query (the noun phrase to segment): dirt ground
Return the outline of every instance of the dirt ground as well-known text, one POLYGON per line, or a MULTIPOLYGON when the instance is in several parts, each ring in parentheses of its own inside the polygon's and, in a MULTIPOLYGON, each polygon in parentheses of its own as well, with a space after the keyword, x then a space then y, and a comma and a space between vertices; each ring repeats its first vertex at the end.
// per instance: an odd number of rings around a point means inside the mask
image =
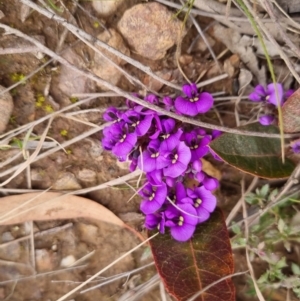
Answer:
MULTIPOLYGON (((132 187, 137 180, 128 178, 127 184, 107 184, 105 189, 94 188, 128 174, 126 163, 121 165, 110 153, 104 151, 100 143, 101 131, 96 129, 103 124, 102 114, 108 106, 123 107, 125 98, 113 93, 96 96, 92 93, 106 93, 109 89, 63 64, 23 38, 14 34, 5 34, 1 28, 0 45, 0 85, 6 88, 18 83, 9 92, 13 100, 13 110, 1 118, 5 128, 1 134, 0 168, 1 188, 1 202, 11 202, 10 195, 20 195, 22 202, 29 199, 21 195, 28 192, 39 193, 46 190, 79 195, 104 206, 116 216, 116 222, 108 223, 103 216, 87 218, 82 216, 79 209, 71 206, 60 211, 55 205, 47 211, 48 217, 43 218, 38 210, 22 217, 21 222, 11 224, 2 221, 0 228, 0 300, 20 301, 24 300, 57 300, 122 255, 140 243, 146 236, 143 226, 143 217, 139 210, 139 197, 135 196, 132 187), (51 123, 46 133, 47 137, 30 165, 20 171, 23 161, 34 153, 50 119, 51 123), (72 105, 71 109, 54 115, 50 115, 72 105), (20 82, 25 76, 30 76, 26 81, 20 82)), ((187 20, 186 28, 182 31, 181 23, 173 17, 171 25, 165 25, 162 16, 165 10, 151 14, 139 10, 140 20, 133 14, 130 25, 119 21, 135 5, 156 2, 152 1, 127 0, 120 5, 116 4, 110 13, 99 13, 91 1, 49 0, 36 3, 42 7, 48 7, 51 11, 92 36, 97 37, 148 68, 154 73, 174 85, 181 85, 186 81, 177 63, 191 82, 204 81, 226 74, 226 78, 216 80, 204 87, 206 91, 229 98, 222 102, 215 102, 215 109, 200 119, 205 122, 233 127, 237 126, 237 109, 240 120, 252 119, 251 106, 241 99, 238 106, 234 98, 242 89, 245 96, 251 89, 251 80, 257 83, 257 77, 247 74, 247 70, 261 75, 266 62, 255 52, 256 67, 246 65, 242 56, 218 38, 215 18, 197 15, 196 20, 205 31, 206 39, 218 58, 219 66, 215 63, 205 42, 201 39, 191 20, 187 20), (161 38, 137 23, 146 20, 150 23, 161 21, 158 26, 165 26, 166 35, 161 38), (149 46, 139 49, 139 44, 148 45, 147 34, 153 39, 149 46), (183 35, 180 50, 177 41, 177 34, 183 35), (137 28, 144 31, 136 33, 137 28)), ((46 17, 35 9, 29 8, 19 0, 0 1, 0 9, 3 14, 0 22, 33 38, 74 65, 108 80, 111 84, 128 92, 146 93, 145 86, 161 95, 171 95, 175 93, 174 88, 161 83, 135 66, 104 51, 103 52, 130 76, 124 75, 99 55, 92 46, 83 42, 53 18, 46 17)), ((66 300, 138 300, 147 301, 162 300, 157 280, 153 289, 146 290, 142 296, 137 295, 139 285, 146 283, 156 274, 154 266, 144 269, 89 291, 74 294, 66 300)), ((222 176, 220 188, 216 192, 219 205, 227 216, 241 196, 240 182, 243 178, 248 186, 253 178, 224 164, 207 158, 212 164, 210 168, 222 176)), ((131 271, 151 262, 151 257, 148 246, 144 246, 102 274, 81 290, 99 284, 113 276, 131 271)), ((287 86, 295 88, 294 81, 284 63, 275 56, 274 63, 275 69, 287 86)), ((234 279, 237 290, 237 300, 258 300, 247 295, 247 276, 234 279)), ((248 270, 243 251, 239 250, 234 253, 236 271, 248 270)), ((285 300, 286 292, 279 290, 270 300, 285 300)), ((299 254, 289 254, 283 249, 282 255, 299 261, 299 254)), ((258 276, 264 268, 258 261, 254 268, 258 276)), ((165 6, 171 17, 177 9, 165 6)), ((275 187, 282 185, 283 181, 269 181, 275 187)), ((259 185, 266 184, 267 180, 259 180, 259 185)), ((179 20, 183 20, 185 14, 179 14, 179 20)), ((88 212, 90 204, 83 203, 88 212)), ((24 204, 21 211, 27 208, 24 204)))

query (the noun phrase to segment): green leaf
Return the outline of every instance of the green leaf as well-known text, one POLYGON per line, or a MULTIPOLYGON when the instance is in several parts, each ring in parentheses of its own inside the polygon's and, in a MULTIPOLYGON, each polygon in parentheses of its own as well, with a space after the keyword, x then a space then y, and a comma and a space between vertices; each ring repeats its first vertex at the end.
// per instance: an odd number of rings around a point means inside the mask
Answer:
MULTIPOLYGON (((212 141, 209 146, 219 157, 232 166, 253 175, 265 178, 286 178, 291 174, 295 166, 293 162, 286 158, 284 164, 282 163, 281 156, 281 147, 280 138, 256 137, 252 136, 240 135, 228 133, 224 133, 224 134, 212 141)), ((274 126, 263 126, 258 123, 255 123, 240 127, 240 129, 251 131, 270 133, 279 133, 278 129, 274 126)))
POLYGON ((292 263, 291 266, 292 271, 294 275, 300 276, 300 269, 299 265, 298 265, 294 263, 292 263))
MULTIPOLYGON (((212 214, 209 220, 202 224, 198 225, 195 233, 192 239, 184 243, 176 241, 171 237, 169 233, 157 236, 150 241, 150 244, 157 269, 163 281, 168 292, 172 295, 179 301, 183 301, 187 300, 209 285, 224 277, 233 273, 233 261, 231 248, 227 229, 225 224, 223 215, 220 209, 216 209, 212 214)), ((235 289, 230 278, 227 278, 208 289, 195 299, 197 301, 235 301, 235 289)), ((153 231, 149 231, 149 236, 153 234, 153 231)))
POLYGON ((299 89, 293 93, 284 104, 282 108, 283 119, 284 131, 288 133, 292 133, 299 132, 300 130, 300 89, 299 89))

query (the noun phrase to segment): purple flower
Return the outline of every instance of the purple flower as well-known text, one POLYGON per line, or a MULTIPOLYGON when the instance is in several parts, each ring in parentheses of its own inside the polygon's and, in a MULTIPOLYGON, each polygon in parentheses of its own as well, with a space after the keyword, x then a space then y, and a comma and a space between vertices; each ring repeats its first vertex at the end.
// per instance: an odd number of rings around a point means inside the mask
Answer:
POLYGON ((135 133, 130 133, 128 127, 129 126, 122 121, 121 122, 115 123, 108 127, 103 130, 104 137, 102 140, 103 147, 108 150, 111 150, 114 155, 120 158, 124 161, 128 154, 133 150, 135 146, 137 141, 137 137, 135 133))
POLYGON ((149 103, 157 105, 159 104, 159 100, 157 96, 153 94, 150 94, 145 97, 145 101, 149 102, 149 103))
POLYGON ((161 142, 162 147, 165 147, 169 149, 174 149, 178 144, 180 140, 180 138, 183 132, 181 128, 177 130, 175 128, 176 123, 174 119, 168 118, 169 119, 162 120, 161 123, 161 130, 159 134, 158 138, 161 142))
MULTIPOLYGON (((275 89, 275 85, 272 83, 267 86, 267 88, 266 93, 267 91, 266 99, 267 101, 277 107, 278 105, 278 103, 275 89)), ((277 88, 278 95, 279 105, 282 106, 284 100, 283 97, 283 86, 279 83, 276 84, 277 88)))
POLYGON ((280 106, 283 104, 283 87, 280 83, 272 84, 274 83, 267 85, 267 86, 266 90, 262 85, 257 85, 254 90, 249 96, 249 99, 255 102, 266 101, 276 106, 278 105, 277 98, 275 88, 275 86, 276 85, 278 93, 279 102, 280 106))
POLYGON ((259 116, 259 121, 261 125, 267 126, 271 124, 272 124, 275 119, 276 118, 272 115, 264 115, 260 117, 259 116))
MULTIPOLYGON (((168 193, 168 197, 174 204, 178 204, 182 199, 186 198, 187 194, 186 193, 186 189, 183 184, 182 182, 176 182, 178 183, 174 184, 174 189, 168 193)), ((168 199, 167 201, 169 201, 168 199)))
POLYGON ((295 91, 292 89, 290 89, 286 91, 284 95, 285 100, 289 98, 295 91))
POLYGON ((122 119, 132 127, 137 135, 138 136, 144 136, 148 131, 151 125, 153 117, 153 115, 149 114, 143 114, 139 113, 134 110, 128 110, 122 115, 122 119))
POLYGON ((254 102, 260 102, 265 100, 266 94, 265 88, 261 85, 257 85, 254 89, 254 91, 249 95, 249 99, 254 102))
POLYGON ((172 150, 167 149, 169 148, 164 148, 163 154, 166 159, 167 159, 169 163, 168 164, 163 170, 163 172, 164 176, 174 178, 178 177, 183 174, 186 170, 191 158, 191 152, 184 142, 182 142, 182 141, 178 143, 177 147, 172 150))
POLYGON ((203 137, 198 134, 196 130, 192 131, 192 132, 183 134, 181 140, 185 141, 186 145, 190 148, 191 152, 191 161, 193 162, 200 159, 201 158, 207 154, 209 150, 208 147, 209 142, 211 141, 210 136, 207 135, 203 137))
POLYGON ((189 198, 193 200, 193 204, 196 210, 199 217, 199 223, 201 223, 205 221, 209 218, 210 213, 213 212, 216 206, 217 200, 216 202, 216 197, 208 190, 203 186, 199 187, 198 187, 193 190, 189 189, 187 189, 187 194, 189 198))
POLYGON ((119 122, 121 120, 122 112, 118 110, 118 109, 114 107, 111 107, 107 109, 103 115, 103 119, 106 121, 112 121, 119 122))
POLYGON ((161 146, 159 141, 157 140, 153 140, 149 142, 149 143, 146 150, 142 154, 139 158, 138 164, 139 168, 145 172, 152 172, 152 171, 161 169, 165 167, 169 164, 169 161, 163 156, 162 151, 160 147, 161 146))
POLYGON ((202 183, 205 188, 206 189, 211 191, 216 189, 219 185, 219 181, 215 178, 210 176, 205 173, 204 179, 203 179, 202 183))
POLYGON ((143 199, 140 205, 140 210, 145 214, 150 214, 155 212, 161 208, 164 203, 166 199, 167 193, 167 188, 165 184, 161 184, 160 186, 154 186, 149 183, 147 183, 144 187, 139 193, 139 194, 143 199))
POLYGON ((157 228, 159 229, 160 233, 164 234, 165 230, 165 221, 164 212, 159 212, 161 213, 148 214, 146 215, 145 220, 145 227, 150 230, 153 230, 157 228))
POLYGON ((206 113, 212 107, 213 103, 213 99, 212 95, 206 92, 200 93, 198 91, 196 84, 186 84, 188 85, 184 85, 182 89, 184 93, 188 97, 184 97, 180 96, 175 99, 175 109, 180 113, 191 116, 195 116, 200 113, 206 113))
POLYGON ((133 150, 136 145, 137 139, 137 135, 134 133, 129 133, 128 127, 126 124, 120 123, 115 123, 117 124, 113 124, 110 133, 112 135, 113 139, 116 143, 114 147, 112 148, 112 152, 115 156, 120 157, 125 157, 133 150))
POLYGON ((171 97, 167 96, 164 96, 162 100, 165 106, 165 109, 169 111, 173 109, 174 107, 174 101, 171 97))
POLYGON ((218 137, 222 134, 222 132, 218 130, 213 130, 211 135, 212 137, 212 139, 216 139, 218 137))
POLYGON ((295 140, 297 141, 293 141, 291 145, 292 149, 293 152, 297 154, 299 154, 300 152, 300 140, 295 140))
POLYGON ((198 222, 197 213, 194 207, 190 203, 186 202, 186 203, 176 205, 181 211, 174 207, 170 206, 166 209, 165 214, 165 226, 170 227, 172 237, 178 241, 182 241, 183 242, 189 240, 192 236, 195 231, 198 222))
POLYGON ((159 170, 153 170, 153 171, 146 174, 147 179, 150 184, 156 186, 158 186, 162 184, 163 182, 163 178, 162 171, 161 169, 159 170))

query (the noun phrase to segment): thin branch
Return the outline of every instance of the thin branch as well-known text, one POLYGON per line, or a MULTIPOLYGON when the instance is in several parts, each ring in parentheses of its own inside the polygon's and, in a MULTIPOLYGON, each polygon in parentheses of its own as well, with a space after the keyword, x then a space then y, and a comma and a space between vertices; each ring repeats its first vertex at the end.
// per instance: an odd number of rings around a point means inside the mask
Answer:
POLYGON ((285 42, 299 59, 300 57, 300 52, 299 48, 295 46, 295 45, 290 39, 287 34, 283 31, 282 27, 278 19, 275 15, 272 9, 272 7, 269 1, 267 0, 261 0, 265 7, 270 17, 270 18, 274 20, 274 23, 278 31, 282 37, 285 42))
POLYGON ((65 298, 67 298, 78 291, 87 284, 98 277, 100 275, 114 265, 129 255, 133 252, 138 249, 149 241, 154 237, 158 235, 160 233, 158 232, 141 243, 132 249, 121 256, 117 258, 117 259, 95 274, 87 280, 69 292, 57 300, 58 301, 62 301, 67 299, 65 298))
POLYGON ((181 90, 181 87, 165 80, 156 75, 150 68, 131 58, 119 51, 89 34, 77 27, 71 24, 65 19, 43 8, 29 0, 20 0, 20 2, 29 6, 50 19, 54 20, 61 24, 65 27, 76 36, 82 40, 83 39, 104 49, 108 51, 134 66, 141 70, 152 77, 168 86, 169 86, 177 90, 181 90))
MULTIPOLYGON (((57 60, 71 69, 91 79, 122 96, 135 102, 145 107, 155 111, 183 122, 184 123, 192 124, 197 126, 214 130, 236 134, 243 135, 260 137, 277 138, 282 137, 278 134, 274 134, 248 131, 239 129, 234 129, 226 127, 220 126, 198 121, 194 119, 181 116, 152 104, 136 97, 129 93, 119 88, 104 80, 90 72, 79 68, 70 63, 66 60, 59 56, 36 40, 15 29, 3 24, 0 24, 0 28, 2 28, 9 32, 26 39, 31 42, 40 47, 41 51, 45 52, 48 55, 53 57, 57 60)), ((288 138, 296 136, 295 134, 286 134, 284 138, 288 138)), ((26 0, 19 0, 22 1, 28 1, 26 0)))
MULTIPOLYGON (((290 71, 293 75, 299 84, 300 82, 300 77, 290 61, 288 56, 286 54, 282 49, 282 47, 278 44, 276 40, 269 32, 267 28, 263 22, 261 20, 257 14, 252 8, 252 6, 249 2, 248 0, 244 0, 243 2, 244 4, 247 8, 250 14, 251 14, 258 25, 264 33, 265 35, 274 46, 286 64, 290 71)), ((233 0, 235 3, 236 5, 236 0, 233 0)))

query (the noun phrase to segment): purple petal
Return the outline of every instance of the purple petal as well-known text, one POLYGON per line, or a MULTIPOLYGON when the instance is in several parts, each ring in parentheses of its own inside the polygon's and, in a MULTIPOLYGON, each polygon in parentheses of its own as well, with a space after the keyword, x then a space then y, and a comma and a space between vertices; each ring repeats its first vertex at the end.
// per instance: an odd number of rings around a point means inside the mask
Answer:
POLYGON ((192 163, 192 167, 193 171, 198 172, 200 172, 202 169, 202 161, 198 160, 197 160, 192 163))
POLYGON ((161 121, 162 128, 164 133, 170 133, 174 130, 175 126, 176 123, 174 119, 169 118, 161 121))
POLYGON ((146 177, 147 177, 148 180, 151 185, 156 186, 162 185, 163 182, 162 177, 162 170, 154 170, 151 172, 147 173, 146 177))
POLYGON ((191 83, 193 84, 187 84, 183 85, 182 90, 189 98, 193 98, 194 96, 198 94, 198 89, 196 85, 197 84, 191 83))
POLYGON ((121 116, 122 114, 118 109, 114 107, 111 107, 107 109, 103 115, 103 119, 106 121, 118 121, 118 120, 121 116))
POLYGON ((292 142, 291 148, 292 146, 292 151, 297 154, 299 154, 300 152, 300 140, 295 140, 297 141, 292 142))
POLYGON ((198 223, 202 223, 209 219, 210 215, 210 214, 205 208, 201 207, 197 208, 196 209, 198 217, 198 223))
POLYGON ((219 181, 215 178, 207 176, 207 177, 204 178, 202 184, 203 182, 203 185, 206 189, 211 191, 216 189, 219 185, 219 181))
POLYGON ((164 176, 170 177, 173 178, 179 177, 181 175, 186 171, 187 167, 187 165, 180 163, 182 162, 177 162, 177 163, 170 165, 163 169, 163 172, 164 176))
POLYGON ((287 99, 296 91, 292 89, 290 89, 286 91, 284 95, 284 98, 287 99))
POLYGON ((195 231, 196 227, 197 226, 185 224, 187 225, 185 225, 181 227, 175 226, 170 228, 171 235, 175 240, 183 242, 187 241, 191 238, 195 231))
POLYGON ((147 102, 154 104, 158 104, 159 102, 159 101, 157 96, 153 94, 150 94, 146 96, 145 99, 147 102))
POLYGON ((133 149, 137 141, 137 137, 136 134, 132 133, 131 134, 127 134, 125 139, 121 142, 117 142, 117 144, 113 147, 112 152, 115 156, 120 157, 126 157, 133 149))
POLYGON ((278 94, 278 102, 277 99, 275 88, 275 85, 273 84, 269 84, 267 87, 267 95, 268 93, 267 100, 268 102, 274 104, 272 105, 278 106, 278 104, 281 106, 283 102, 283 87, 280 83, 276 83, 277 90, 278 94))
POLYGON ((265 96, 266 96, 266 92, 263 86, 261 85, 257 85, 254 90, 248 97, 250 100, 256 102, 263 101, 265 96))
POLYGON ((162 141, 161 145, 162 149, 163 150, 167 150, 171 151, 172 150, 177 146, 179 142, 183 132, 182 129, 178 129, 178 130, 175 134, 171 134, 169 137, 162 141))
POLYGON ((177 202, 185 198, 186 198, 187 194, 186 196, 186 190, 182 182, 178 182, 175 187, 176 202, 177 202))
POLYGON ((196 106, 195 102, 191 102, 187 99, 184 98, 180 96, 175 99, 175 109, 179 112, 186 115, 191 116, 196 116, 198 113, 197 108, 197 104, 196 106))
POLYGON ((161 217, 157 214, 149 214, 145 216, 145 227, 150 230, 153 230, 157 228, 161 220, 161 217))
POLYGON ((162 204, 161 204, 158 202, 153 200, 153 201, 146 200, 142 200, 141 204, 140 205, 140 210, 145 214, 150 214, 155 212, 161 208, 162 204))
POLYGON ((218 137, 222 134, 222 132, 218 130, 213 130, 212 133, 212 139, 214 139, 218 137))
POLYGON ((213 101, 213 97, 210 93, 204 92, 199 95, 199 99, 196 103, 195 101, 197 108, 197 112, 200 113, 205 113, 210 110, 213 105, 214 99, 213 101))
POLYGON ((152 123, 153 116, 151 115, 146 115, 144 119, 140 121, 138 125, 136 126, 136 130, 137 136, 144 136, 148 131, 152 123))
POLYGON ((184 142, 180 142, 178 145, 177 153, 179 158, 178 157, 178 161, 179 161, 187 166, 189 163, 191 159, 191 152, 189 148, 184 142))
POLYGON ((264 115, 260 117, 259 118, 260 125, 261 124, 265 126, 269 126, 268 125, 272 124, 272 123, 275 119, 275 117, 271 115, 264 115))
POLYGON ((201 202, 199 207, 203 207, 204 208, 209 212, 213 212, 216 206, 217 202, 216 198, 209 190, 205 189, 206 188, 202 186, 200 187, 195 189, 195 193, 196 193, 201 202))
POLYGON ((171 109, 173 107, 174 103, 173 99, 171 97, 167 96, 164 96, 162 100, 165 105, 167 110, 171 109))

